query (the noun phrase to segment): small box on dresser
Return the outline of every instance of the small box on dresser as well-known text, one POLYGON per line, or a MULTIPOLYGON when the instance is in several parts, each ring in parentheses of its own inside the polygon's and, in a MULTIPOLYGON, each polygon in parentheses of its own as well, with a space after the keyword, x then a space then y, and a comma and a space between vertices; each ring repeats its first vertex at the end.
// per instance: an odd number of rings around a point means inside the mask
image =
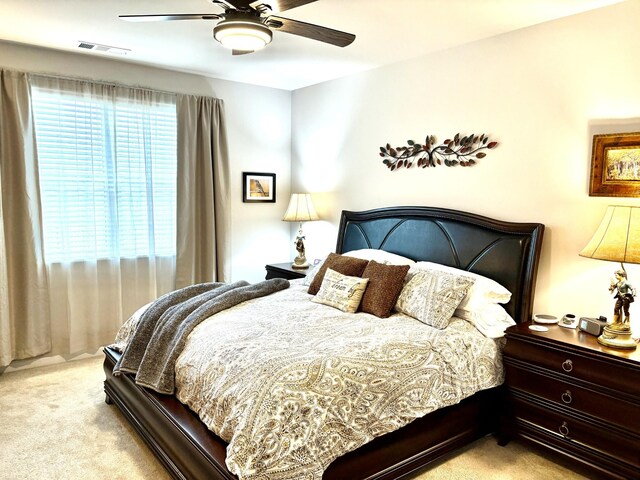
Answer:
POLYGON ((507 329, 503 356, 505 368, 506 408, 501 424, 501 439, 503 443, 516 436, 558 453, 586 467, 600 478, 640 479, 640 351, 616 350, 599 345, 595 336, 577 330, 550 326, 548 332, 534 332, 528 328, 530 324, 521 324, 507 329))

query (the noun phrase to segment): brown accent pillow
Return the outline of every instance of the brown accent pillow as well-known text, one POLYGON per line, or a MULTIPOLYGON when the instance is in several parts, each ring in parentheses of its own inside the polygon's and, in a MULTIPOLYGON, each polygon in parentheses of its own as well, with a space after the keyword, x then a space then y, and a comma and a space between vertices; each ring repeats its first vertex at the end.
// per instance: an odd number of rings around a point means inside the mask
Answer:
POLYGON ((316 295, 320 288, 326 272, 328 268, 344 275, 351 276, 360 277, 365 268, 369 262, 368 260, 345 256, 334 253, 330 253, 323 264, 318 271, 309 287, 308 292, 309 294, 316 295))
POLYGON ((406 274, 410 268, 409 265, 391 265, 378 263, 371 259, 361 276, 363 278, 369 278, 369 283, 362 298, 360 306, 361 311, 372 314, 378 317, 385 318, 389 316, 402 290, 406 274))

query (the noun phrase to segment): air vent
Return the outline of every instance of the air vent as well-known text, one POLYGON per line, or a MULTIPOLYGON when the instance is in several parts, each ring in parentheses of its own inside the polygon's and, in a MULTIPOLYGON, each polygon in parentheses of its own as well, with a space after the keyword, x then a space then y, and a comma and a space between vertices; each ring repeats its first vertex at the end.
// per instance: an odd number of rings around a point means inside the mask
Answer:
POLYGON ((132 50, 124 48, 122 48, 82 41, 79 41, 78 48, 89 50, 105 53, 113 55, 125 55, 132 50))

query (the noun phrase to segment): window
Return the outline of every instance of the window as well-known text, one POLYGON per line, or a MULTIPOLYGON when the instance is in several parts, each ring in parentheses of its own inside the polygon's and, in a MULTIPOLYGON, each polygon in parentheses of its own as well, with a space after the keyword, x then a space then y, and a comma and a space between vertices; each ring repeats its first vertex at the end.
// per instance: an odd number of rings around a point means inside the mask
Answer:
POLYGON ((47 262, 67 262, 108 258, 131 258, 151 256, 174 256, 176 249, 176 103, 116 97, 112 94, 87 95, 82 92, 66 92, 33 86, 32 91, 44 229, 45 257, 47 262))

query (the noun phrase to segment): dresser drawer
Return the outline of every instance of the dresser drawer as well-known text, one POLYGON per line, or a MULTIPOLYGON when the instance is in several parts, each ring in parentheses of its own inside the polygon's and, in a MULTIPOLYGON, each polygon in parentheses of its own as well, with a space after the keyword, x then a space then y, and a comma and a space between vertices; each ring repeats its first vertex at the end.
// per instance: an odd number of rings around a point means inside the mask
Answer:
POLYGON ((505 357, 515 358, 529 364, 545 368, 569 379, 574 378, 600 385, 605 385, 610 389, 625 392, 632 396, 640 397, 640 369, 627 367, 601 360, 593 355, 589 356, 571 351, 563 351, 558 348, 553 348, 548 345, 536 344, 514 338, 508 337, 504 352, 505 357))
POLYGON ((633 435, 622 435, 617 431, 610 430, 593 423, 577 419, 568 414, 564 414, 533 404, 521 399, 513 399, 513 409, 517 423, 532 424, 544 430, 547 435, 554 437, 568 447, 586 448, 599 455, 605 455, 627 464, 635 469, 640 473, 640 438, 633 435))
POLYGON ((572 410, 598 418, 602 421, 610 423, 631 431, 640 436, 640 398, 637 399, 638 403, 633 403, 569 382, 546 376, 542 373, 532 371, 513 365, 505 358, 506 381, 509 388, 519 390, 533 396, 539 397, 554 403, 560 411, 565 410, 570 414, 572 410))

